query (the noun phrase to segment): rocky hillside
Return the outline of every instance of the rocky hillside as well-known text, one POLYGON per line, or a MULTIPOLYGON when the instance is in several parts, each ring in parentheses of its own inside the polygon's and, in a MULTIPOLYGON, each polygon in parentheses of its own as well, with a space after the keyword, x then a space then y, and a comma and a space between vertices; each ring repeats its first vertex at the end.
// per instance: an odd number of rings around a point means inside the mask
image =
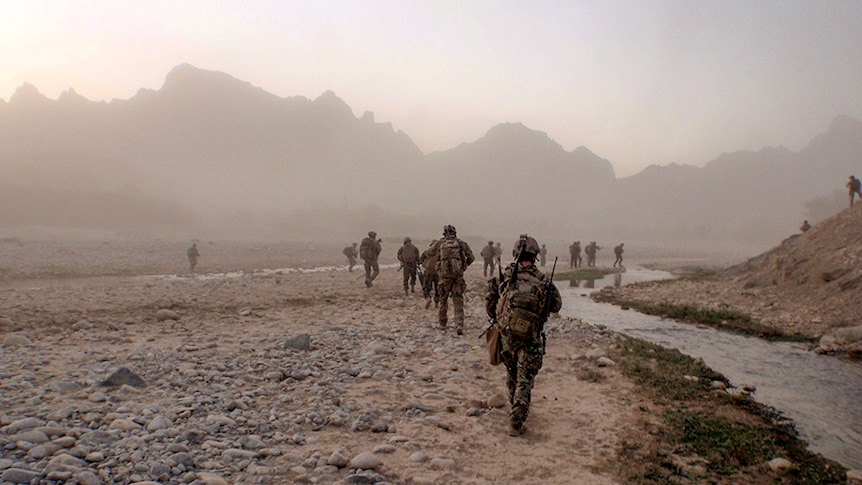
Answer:
POLYGON ((846 351, 854 355, 862 355, 862 241, 862 202, 816 225, 810 231, 789 237, 778 246, 741 264, 728 268, 711 278, 684 278, 669 284, 658 284, 626 287, 604 292, 601 298, 621 304, 645 302, 674 306, 688 306, 719 311, 729 311, 746 315, 753 321, 786 334, 797 334, 820 339, 819 351, 846 351))

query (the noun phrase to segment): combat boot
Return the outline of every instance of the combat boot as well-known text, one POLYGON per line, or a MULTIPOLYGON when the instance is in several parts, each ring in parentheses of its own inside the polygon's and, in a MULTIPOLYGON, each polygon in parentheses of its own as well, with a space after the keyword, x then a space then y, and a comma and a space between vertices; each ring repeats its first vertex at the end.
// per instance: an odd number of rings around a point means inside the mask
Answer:
POLYGON ((522 435, 526 430, 526 429, 522 423, 514 423, 510 422, 508 426, 508 435, 514 437, 522 435))
POLYGON ((404 289, 405 293, 405 296, 409 296, 408 288, 405 287, 404 289))

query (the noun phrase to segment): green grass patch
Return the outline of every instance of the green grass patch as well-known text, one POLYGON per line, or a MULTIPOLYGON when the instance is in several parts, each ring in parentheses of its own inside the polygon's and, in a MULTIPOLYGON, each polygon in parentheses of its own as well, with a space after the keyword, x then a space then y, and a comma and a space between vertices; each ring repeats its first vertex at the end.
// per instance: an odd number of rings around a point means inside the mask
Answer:
POLYGON ((696 360, 677 351, 629 337, 620 337, 619 345, 610 352, 622 373, 631 378, 644 390, 644 395, 662 408, 660 420, 644 426, 643 430, 631 429, 632 440, 623 439, 614 464, 626 483, 653 484, 725 483, 772 484, 837 484, 846 482, 846 470, 839 464, 809 451, 793 425, 778 412, 747 397, 729 394, 711 387, 712 381, 728 382, 725 377, 696 360), (793 466, 780 472, 772 472, 764 463, 781 456, 792 462, 793 466))
POLYGON ((591 267, 589 268, 585 268, 562 272, 554 274, 554 281, 567 281, 590 280, 600 279, 609 274, 618 272, 614 269, 591 267))

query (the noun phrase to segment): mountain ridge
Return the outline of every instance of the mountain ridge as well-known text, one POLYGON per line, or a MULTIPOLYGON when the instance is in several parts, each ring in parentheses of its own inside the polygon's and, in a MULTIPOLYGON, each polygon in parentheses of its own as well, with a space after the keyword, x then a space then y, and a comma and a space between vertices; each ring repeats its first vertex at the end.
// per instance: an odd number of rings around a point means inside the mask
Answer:
MULTIPOLYGON (((141 89, 129 99, 95 102, 78 95, 72 87, 51 101, 30 84, 22 85, 8 103, 0 104, 0 164, 19 186, 61 186, 68 180, 81 181, 81 189, 110 190, 132 187, 159 200, 175 200, 204 218, 227 213, 303 213, 315 207, 329 207, 325 213, 343 212, 348 218, 352 207, 379 208, 362 212, 370 224, 376 218, 403 230, 424 226, 418 221, 431 219, 436 226, 451 220, 476 225, 480 231, 529 231, 563 235, 584 232, 638 238, 664 237, 685 226, 689 235, 746 237, 751 228, 763 229, 766 239, 779 237, 804 216, 804 202, 839 188, 862 155, 862 122, 841 115, 797 153, 782 147, 765 147, 757 151, 726 151, 702 167, 684 164, 652 165, 636 174, 618 179, 611 162, 582 145, 568 152, 549 135, 518 122, 498 123, 477 139, 446 150, 424 154, 405 132, 375 121, 371 111, 355 116, 351 107, 329 89, 312 100, 301 96, 280 97, 227 74, 182 64, 169 71, 160 90, 141 89), (502 202, 514 196, 535 200, 529 203, 502 202)), ((332 220, 330 226, 345 226, 344 221, 332 220)))

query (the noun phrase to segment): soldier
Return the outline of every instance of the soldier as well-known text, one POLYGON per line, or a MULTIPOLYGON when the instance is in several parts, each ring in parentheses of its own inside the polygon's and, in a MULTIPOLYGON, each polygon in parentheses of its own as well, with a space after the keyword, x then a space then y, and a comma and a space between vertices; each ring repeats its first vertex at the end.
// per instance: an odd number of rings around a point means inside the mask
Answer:
POLYGON ((598 246, 595 241, 591 241, 584 250, 587 256, 587 263, 589 267, 595 267, 596 263, 596 257, 598 249, 599 251, 603 247, 598 246))
POLYGON ((489 274, 492 276, 494 275, 495 266, 496 252, 493 241, 488 241, 488 244, 481 249, 480 255, 483 259, 483 276, 487 278, 489 274), (490 274, 488 271, 490 267, 490 274))
POLYGON ((190 272, 193 276, 195 273, 195 269, 198 259, 200 255, 195 241, 193 243, 187 250, 187 257, 189 262, 190 268, 190 272))
POLYGON ((576 241, 571 245, 569 246, 570 256, 570 268, 575 268, 580 267, 582 259, 581 254, 581 245, 580 241, 576 241))
POLYGON ((342 252, 348 259, 349 272, 352 272, 352 268, 356 265, 358 253, 357 246, 359 245, 353 241, 352 246, 348 246, 344 248, 342 252))
POLYGON ((804 220, 804 221, 801 227, 800 226, 800 231, 804 233, 811 229, 812 226, 810 224, 808 220, 804 220))
POLYGON ((424 279, 422 283, 423 295, 426 301, 425 308, 430 308, 433 290, 433 301, 436 308, 439 303, 438 278, 436 266, 439 259, 439 252, 436 250, 437 240, 432 240, 428 248, 421 255, 419 261, 423 268, 424 272, 424 279))
POLYGON ((382 249, 381 242, 377 237, 377 233, 373 231, 369 231, 368 236, 361 241, 359 253, 364 262, 365 274, 365 283, 368 288, 373 286, 372 282, 379 274, 378 258, 382 249))
POLYGON ((415 293, 415 286, 417 277, 418 263, 420 255, 418 249, 413 245, 410 237, 406 237, 401 248, 397 251, 397 259, 401 264, 401 268, 403 272, 403 285, 406 297, 408 294, 408 279, 409 281, 409 291, 415 293))
POLYGON ((558 312, 562 305, 561 295, 553 283, 534 265, 540 248, 535 239, 524 234, 514 247, 515 261, 506 268, 501 282, 496 278, 490 279, 486 296, 486 312, 500 329, 502 344, 501 360, 507 371, 507 384, 510 407, 508 431, 510 436, 518 436, 525 432, 524 422, 528 416, 534 379, 542 365, 545 343, 544 325, 549 315, 558 312))
POLYGON ((451 294, 453 302, 453 317, 457 334, 462 336, 464 323, 464 303, 463 299, 466 285, 463 275, 468 266, 474 262, 474 256, 470 247, 466 242, 458 239, 455 227, 451 225, 445 225, 443 233, 443 237, 434 248, 439 254, 439 259, 437 263, 438 285, 440 296, 440 302, 438 312, 439 329, 445 329, 447 325, 448 300, 451 294))
POLYGON ((620 243, 619 245, 614 247, 615 260, 612 267, 617 267, 618 263, 620 268, 624 267, 622 266, 623 259, 622 255, 624 251, 623 248, 624 244, 620 243))
POLYGON ((857 194, 859 195, 860 199, 862 199, 862 182, 853 175, 851 175, 847 184, 846 185, 848 188, 851 208, 854 203, 854 199, 857 194))
POLYGON ((542 244, 539 255, 540 263, 540 267, 545 267, 546 263, 547 250, 545 244, 542 244))

